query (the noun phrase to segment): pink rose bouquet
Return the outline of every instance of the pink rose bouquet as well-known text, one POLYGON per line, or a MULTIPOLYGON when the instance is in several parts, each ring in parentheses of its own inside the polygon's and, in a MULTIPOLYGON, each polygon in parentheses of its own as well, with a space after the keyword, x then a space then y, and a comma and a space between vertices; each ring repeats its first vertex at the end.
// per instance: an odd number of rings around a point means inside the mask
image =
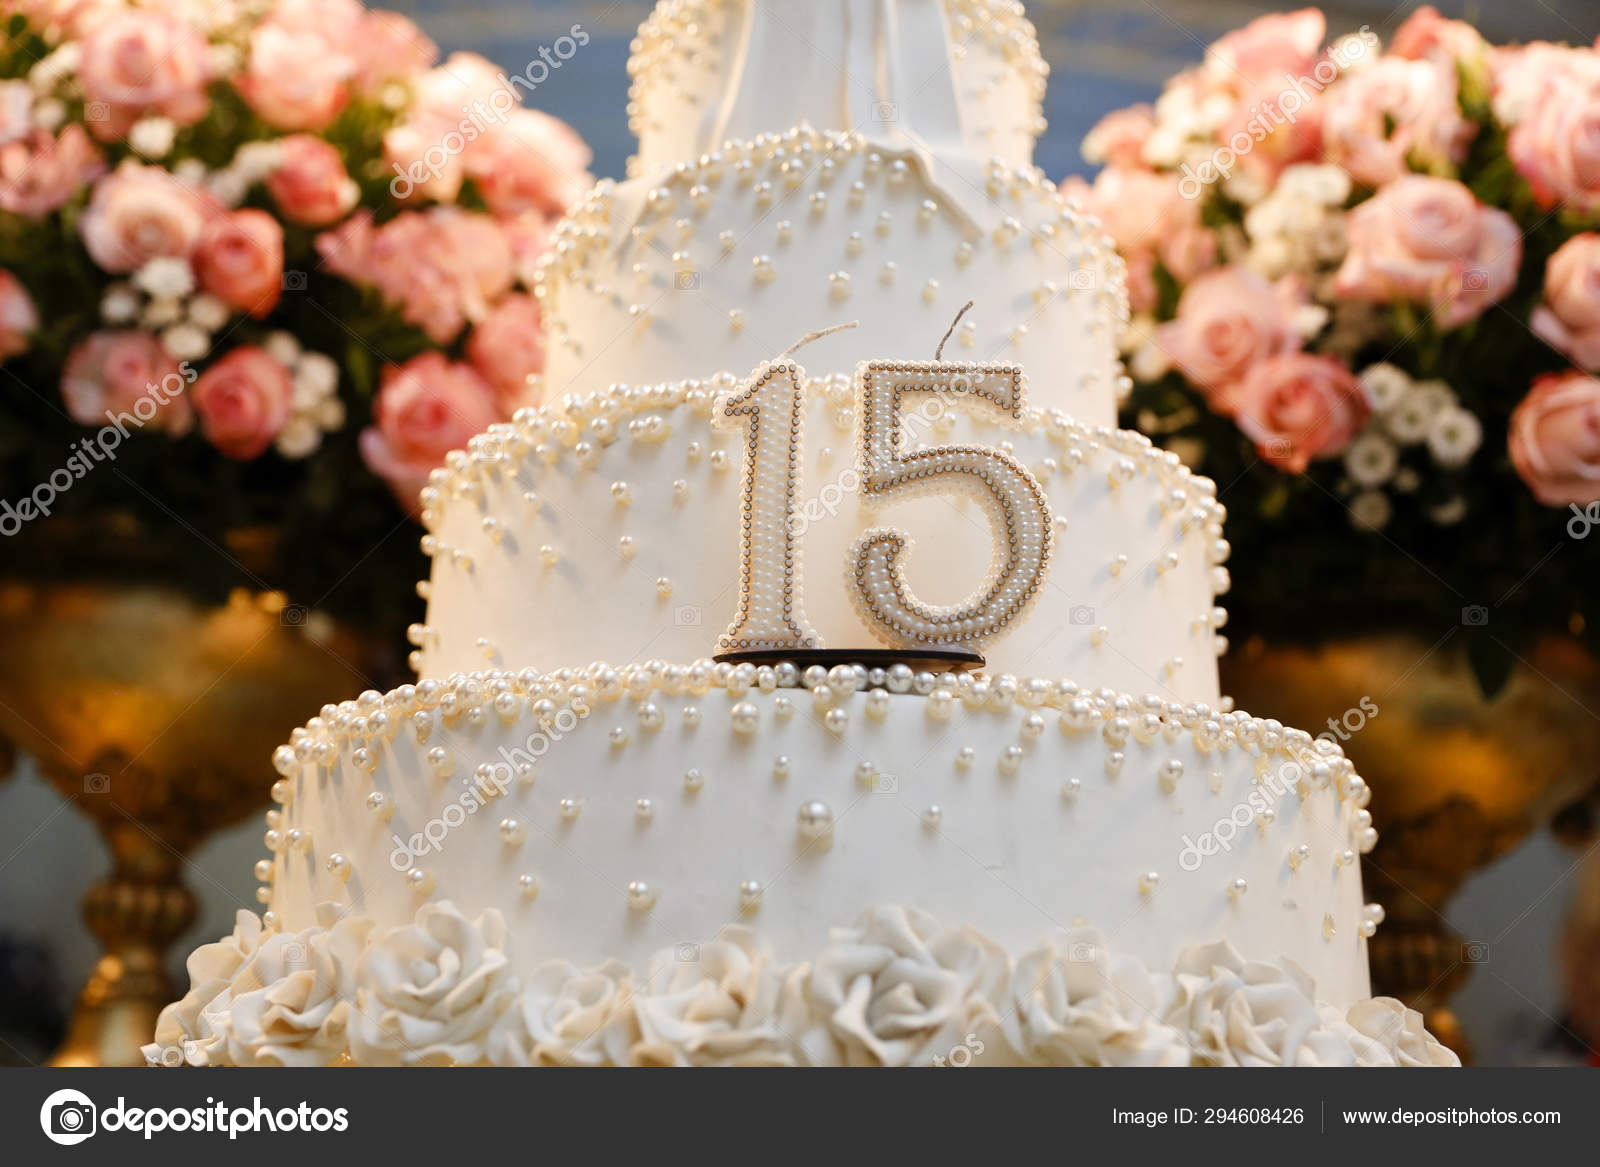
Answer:
POLYGON ((532 90, 480 56, 459 52, 438 66, 438 48, 408 18, 351 0, 271 0, 243 6, 168 2, 0 3, 8 34, 0 49, 0 355, 10 384, 28 387, 0 402, 0 500, 15 504, 75 458, 88 469, 50 512, 132 512, 202 571, 230 571, 230 560, 214 554, 239 526, 324 535, 353 554, 307 586, 320 594, 361 559, 370 577, 414 578, 414 544, 388 538, 401 512, 415 513, 417 491, 450 451, 537 396, 528 380, 542 371, 545 341, 532 278, 562 213, 591 184, 589 148, 568 125, 523 103, 532 90))
POLYGON ((1069 178, 1062 190, 1094 215, 1126 261, 1131 315, 1120 342, 1133 384, 1124 417, 1229 487, 1230 538, 1277 563, 1323 563, 1348 540, 1356 541, 1341 562, 1381 576, 1374 588, 1406 587, 1460 610, 1462 596, 1507 597, 1499 626, 1504 644, 1516 643, 1518 626, 1596 628, 1579 568, 1597 569, 1586 544, 1552 559, 1550 544, 1600 524, 1600 163, 1600 53, 1594 45, 1491 46, 1472 26, 1422 6, 1383 40, 1368 26, 1331 40, 1317 9, 1266 16, 1212 44, 1202 63, 1170 80, 1156 101, 1112 112, 1085 139, 1084 157, 1104 167, 1092 181, 1069 178), (1316 545, 1285 560, 1284 549, 1316 545))

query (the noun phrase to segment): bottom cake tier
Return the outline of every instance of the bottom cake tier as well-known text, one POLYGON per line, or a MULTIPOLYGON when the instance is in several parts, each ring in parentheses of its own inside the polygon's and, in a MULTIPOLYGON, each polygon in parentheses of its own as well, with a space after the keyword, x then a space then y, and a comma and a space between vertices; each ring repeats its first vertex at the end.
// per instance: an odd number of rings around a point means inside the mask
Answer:
POLYGON ((191 993, 164 1013, 151 1058, 204 1063, 789 1064, 1445 1064, 1455 1061, 1398 1002, 1369 999, 1365 944, 1382 911, 1363 904, 1357 855, 1375 842, 1364 785, 1336 744, 1247 715, 1045 681, 838 666, 831 670, 698 664, 459 675, 328 707, 281 750, 260 876, 269 910, 190 958, 191 993))

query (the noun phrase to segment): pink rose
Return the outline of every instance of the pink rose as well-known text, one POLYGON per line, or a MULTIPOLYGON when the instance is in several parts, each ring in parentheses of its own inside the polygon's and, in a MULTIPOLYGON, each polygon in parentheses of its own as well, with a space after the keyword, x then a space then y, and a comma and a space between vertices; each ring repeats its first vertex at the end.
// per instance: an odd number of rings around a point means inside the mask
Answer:
POLYGON ((181 436, 191 428, 192 414, 189 402, 182 395, 190 382, 185 369, 170 356, 158 338, 142 331, 98 331, 92 333, 70 352, 63 366, 61 392, 68 414, 82 426, 105 426, 126 413, 143 426, 181 436))
POLYGON ((274 0, 265 17, 265 22, 294 33, 310 33, 324 38, 337 48, 346 49, 355 44, 363 33, 365 10, 359 0, 274 0))
POLYGON ((263 348, 241 344, 201 373, 193 388, 194 404, 205 438, 224 455, 235 460, 251 460, 266 451, 289 418, 293 390, 289 371, 263 348))
POLYGON ((33 130, 32 114, 33 98, 32 88, 26 80, 0 81, 0 147, 27 137, 33 130))
POLYGON ((1062 193, 1080 198, 1086 210, 1098 217, 1105 232, 1124 255, 1141 248, 1153 249, 1170 233, 1184 227, 1199 225, 1200 205, 1198 200, 1183 198, 1176 175, 1142 169, 1108 166, 1098 174, 1092 186, 1085 185, 1081 180, 1070 180, 1062 185, 1062 193))
POLYGON ((402 506, 414 514, 417 509, 417 494, 426 483, 429 472, 442 465, 448 452, 464 447, 468 440, 502 418, 495 405, 493 391, 470 366, 450 363, 440 352, 428 352, 384 372, 374 409, 374 425, 363 431, 358 442, 366 466, 386 481, 402 506))
MULTIPOLYGON (((1235 154, 1241 167, 1271 185, 1288 166, 1321 158, 1323 104, 1316 85, 1294 86, 1288 83, 1304 74, 1296 74, 1291 79, 1280 77, 1244 90, 1238 98, 1229 117, 1220 125, 1216 139, 1235 154)), ((1323 76, 1335 72, 1331 64, 1323 65, 1323 76)))
POLYGON ((1129 252, 1124 258, 1125 266, 1125 284, 1128 295, 1130 312, 1142 314, 1154 312, 1158 305, 1159 289, 1155 275, 1155 253, 1145 248, 1129 252))
MULTIPOLYGON (((493 122, 506 118, 520 103, 519 92, 502 84, 497 68, 477 54, 459 52, 451 55, 442 66, 427 70, 415 83, 412 103, 404 120, 383 134, 384 157, 397 176, 390 189, 401 200, 416 196, 440 202, 453 202, 466 175, 466 154, 476 142, 462 150, 463 123, 483 129, 487 118, 489 137, 498 129, 493 122)), ((489 158, 503 152, 487 147, 489 158)))
POLYGON ((78 228, 91 258, 105 271, 118 274, 135 271, 155 257, 188 257, 198 243, 208 218, 218 212, 210 196, 189 186, 164 169, 126 161, 114 172, 101 179, 95 186, 88 206, 78 221, 78 228))
POLYGON ((1567 241, 1551 256, 1546 268, 1543 303, 1533 311, 1530 320, 1531 331, 1587 371, 1600 370, 1600 234, 1582 233, 1567 241))
POLYGON ((1456 66, 1452 63, 1386 57, 1348 75, 1327 90, 1323 100, 1323 140, 1328 159, 1344 166, 1356 181, 1376 188, 1405 174, 1412 160, 1433 171, 1452 170, 1461 163, 1477 128, 1459 112, 1456 66))
POLYGON ((404 212, 380 228, 373 228, 368 217, 358 214, 334 231, 320 235, 316 245, 333 271, 355 282, 375 286, 384 300, 398 308, 404 320, 423 329, 436 344, 448 344, 467 323, 482 320, 496 301, 510 289, 513 278, 512 259, 506 238, 493 219, 452 206, 435 206, 421 212, 404 212))
POLYGON ((1274 286, 1254 271, 1231 264, 1200 275, 1181 294, 1175 319, 1158 327, 1157 341, 1169 359, 1192 384, 1205 391, 1214 410, 1227 415, 1235 410, 1233 395, 1249 371, 1261 362, 1299 350, 1302 341, 1295 319, 1296 310, 1306 302, 1305 289, 1295 280, 1285 280, 1274 286))
POLYGON ((1222 37, 1207 50, 1203 70, 1234 91, 1243 92, 1263 84, 1283 86, 1285 73, 1294 78, 1310 75, 1317 62, 1326 32, 1326 19, 1317 8, 1305 8, 1294 12, 1265 15, 1222 37))
POLYGON ((501 221, 499 225, 505 236, 513 258, 514 273, 517 281, 528 287, 533 287, 538 262, 549 248, 556 221, 537 212, 530 211, 501 221))
POLYGON ((1237 425, 1254 442, 1262 459, 1286 472, 1303 473, 1312 460, 1339 454, 1366 423, 1371 411, 1357 379, 1336 359, 1302 353, 1292 353, 1263 360, 1250 369, 1237 393, 1237 425))
POLYGON ((1216 265, 1218 253, 1218 240, 1214 232, 1196 223, 1178 226, 1162 238, 1158 251, 1163 265, 1179 284, 1187 284, 1202 272, 1216 265))
POLYGON ((332 123, 349 100, 348 82, 357 68, 353 58, 316 31, 291 29, 271 22, 258 25, 250 36, 248 63, 237 87, 258 116, 276 129, 318 131, 332 123))
POLYGON ((1387 185, 1347 215, 1348 251, 1333 283, 1336 296, 1372 302, 1407 301, 1431 307, 1438 327, 1449 330, 1473 319, 1510 292, 1515 285, 1521 257, 1521 234, 1510 214, 1479 204, 1467 186, 1450 179, 1408 175, 1387 185))
POLYGON ((490 210, 496 215, 509 216, 533 209, 557 217, 594 182, 587 168, 593 157, 588 145, 565 123, 541 111, 518 109, 508 114, 503 124, 491 128, 468 146, 464 156, 465 172, 474 182, 490 210))
POLYGON ((1509 423, 1508 450, 1515 469, 1539 501, 1548 506, 1585 505, 1600 498, 1600 380, 1575 372, 1540 376, 1513 412, 1509 423))
POLYGON ((1106 114, 1089 132, 1082 144, 1082 156, 1091 163, 1130 168, 1143 166, 1142 149, 1157 125, 1153 106, 1142 103, 1106 114))
POLYGON ((105 172, 103 156, 79 124, 68 124, 57 137, 39 130, 26 138, 0 146, 0 210, 29 219, 39 219, 63 206, 86 184, 105 172))
POLYGON ((1600 210, 1600 56, 1585 50, 1570 50, 1566 53, 1541 55, 1544 72, 1529 87, 1525 114, 1508 135, 1507 152, 1543 207, 1561 205, 1588 215, 1600 210))
POLYGON ((521 405, 530 403, 527 377, 542 371, 545 357, 544 335, 538 302, 534 296, 520 293, 508 296, 473 329, 467 344, 467 358, 497 394, 503 412, 508 414, 521 405))
POLYGON ((1458 63, 1470 63, 1480 59, 1489 47, 1473 26, 1464 21, 1444 18, 1434 6, 1424 5, 1413 12, 1396 31, 1389 46, 1390 55, 1407 59, 1441 61, 1454 67, 1458 63))
POLYGON ((8 270, 0 267, 0 362, 23 353, 30 347, 30 337, 40 324, 36 308, 29 293, 19 279, 8 270))
POLYGON ((199 121, 208 112, 208 40, 202 32, 158 8, 130 9, 96 26, 83 41, 81 63, 78 70, 86 103, 104 105, 104 117, 91 116, 87 124, 96 137, 109 141, 122 138, 133 123, 144 115, 157 114, 185 126, 199 121))
POLYGON ((323 139, 307 134, 292 134, 279 141, 280 160, 278 166, 266 179, 266 186, 276 205, 286 218, 296 223, 309 226, 323 226, 341 219, 357 203, 359 191, 347 172, 339 150, 323 139))
POLYGON ((430 67, 437 57, 438 47, 411 20, 396 12, 374 9, 365 13, 355 51, 357 61, 356 88, 363 93, 373 93, 389 82, 410 80, 430 67))
POLYGON ((201 287, 234 308, 259 319, 269 314, 281 296, 284 257, 282 228, 272 216, 262 210, 246 209, 215 217, 207 226, 195 256, 194 267, 201 287))

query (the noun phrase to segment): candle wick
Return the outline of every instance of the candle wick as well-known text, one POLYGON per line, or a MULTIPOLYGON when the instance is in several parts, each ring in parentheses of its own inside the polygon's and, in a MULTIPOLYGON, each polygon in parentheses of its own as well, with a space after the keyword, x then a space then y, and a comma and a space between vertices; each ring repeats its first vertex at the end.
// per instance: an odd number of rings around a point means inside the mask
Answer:
POLYGON ((807 333, 780 354, 780 359, 789 356, 803 346, 836 332, 857 327, 859 323, 858 321, 849 321, 807 333))
POLYGON ((935 361, 941 360, 944 346, 953 333, 955 328, 967 311, 973 307, 974 301, 968 300, 957 313, 936 349, 935 356, 935 361))

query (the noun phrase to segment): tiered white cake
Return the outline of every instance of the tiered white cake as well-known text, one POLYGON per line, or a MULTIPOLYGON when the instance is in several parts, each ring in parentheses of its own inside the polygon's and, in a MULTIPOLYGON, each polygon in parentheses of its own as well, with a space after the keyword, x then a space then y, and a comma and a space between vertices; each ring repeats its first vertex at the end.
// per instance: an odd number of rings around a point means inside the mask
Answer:
POLYGON ((1213 486, 1114 422, 1122 268, 1096 230, 1028 166, 1044 69, 1020 5, 967 0, 836 0, 812 5, 665 0, 636 41, 631 111, 642 142, 629 182, 601 185, 559 230, 540 288, 551 331, 550 404, 476 438, 425 490, 428 622, 412 628, 418 683, 327 708, 279 750, 261 893, 270 910, 191 957, 192 992, 164 1014, 152 1058, 206 1063, 801 1064, 1443 1064, 1454 1060, 1398 1002, 1368 999, 1365 943, 1382 914, 1362 901, 1357 855, 1375 842, 1364 784, 1334 743, 1230 710, 1216 689, 1227 546, 1213 486), (931 493, 875 507, 865 403, 873 372, 946 408, 912 411, 886 448, 910 459, 952 448, 1029 486, 1049 528, 1010 533, 1049 555, 1032 596, 981 638, 985 668, 965 672, 879 627, 851 548, 884 522, 915 535, 898 583, 944 614, 994 577, 1006 542, 981 497, 931 493), (784 521, 748 545, 757 438, 727 422, 750 369, 799 382, 784 521), (711 662, 720 630, 778 578, 831 656, 711 662), (860 323, 767 366, 799 333, 843 319, 860 323), (952 361, 926 363, 958 306, 977 305, 951 336, 952 361), (966 395, 928 392, 949 375, 976 383, 966 395), (1021 407, 992 386, 1023 386, 1021 407))

